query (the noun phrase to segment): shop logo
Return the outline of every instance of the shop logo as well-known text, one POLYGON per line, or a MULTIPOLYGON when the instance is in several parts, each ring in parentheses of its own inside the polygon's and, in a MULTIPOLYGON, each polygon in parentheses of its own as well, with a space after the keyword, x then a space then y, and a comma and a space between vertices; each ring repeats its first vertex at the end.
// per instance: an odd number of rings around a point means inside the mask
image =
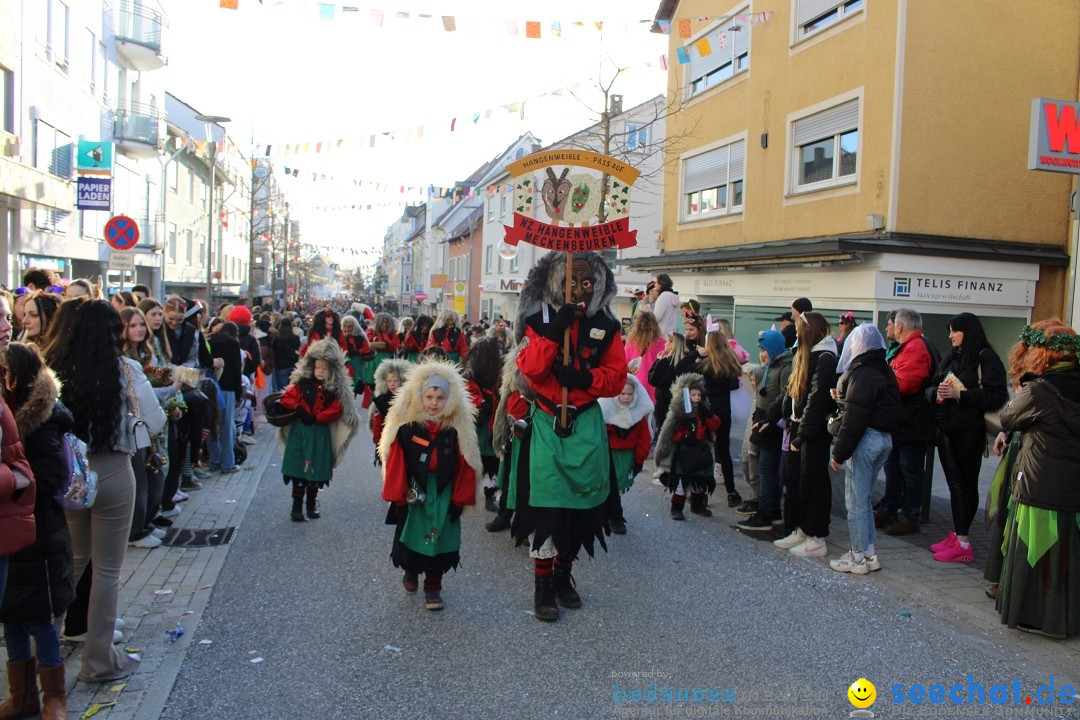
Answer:
POLYGON ((912 281, 910 277, 894 277, 893 282, 893 293, 895 297, 910 297, 912 281))
POLYGON ((849 717, 874 717, 874 713, 867 709, 876 701, 876 688, 871 682, 864 678, 858 678, 848 689, 847 695, 850 702, 856 709, 850 713, 849 717))

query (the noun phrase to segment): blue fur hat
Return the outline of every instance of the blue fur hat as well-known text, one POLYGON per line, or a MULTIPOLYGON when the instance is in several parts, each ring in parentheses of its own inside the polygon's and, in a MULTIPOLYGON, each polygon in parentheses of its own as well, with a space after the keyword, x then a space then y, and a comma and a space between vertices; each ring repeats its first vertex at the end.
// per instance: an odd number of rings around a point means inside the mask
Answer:
POLYGON ((758 347, 765 350, 769 357, 770 362, 785 351, 785 343, 783 335, 779 332, 774 330, 769 330, 762 333, 758 340, 758 347))

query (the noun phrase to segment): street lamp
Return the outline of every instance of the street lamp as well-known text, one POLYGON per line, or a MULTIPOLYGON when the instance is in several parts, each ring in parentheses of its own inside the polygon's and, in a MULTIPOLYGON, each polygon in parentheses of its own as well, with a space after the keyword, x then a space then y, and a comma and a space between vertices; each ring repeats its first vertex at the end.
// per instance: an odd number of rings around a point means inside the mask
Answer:
MULTIPOLYGON (((204 123, 206 138, 210 152, 209 213, 206 263, 207 261, 207 279, 206 288, 208 317, 213 314, 212 305, 212 296, 213 274, 212 270, 213 244, 213 236, 215 213, 215 174, 217 147, 212 135, 212 124, 222 125, 231 121, 228 117, 212 115, 197 114, 195 119, 204 123)), ((222 148, 224 152, 225 138, 225 131, 223 127, 222 148)))

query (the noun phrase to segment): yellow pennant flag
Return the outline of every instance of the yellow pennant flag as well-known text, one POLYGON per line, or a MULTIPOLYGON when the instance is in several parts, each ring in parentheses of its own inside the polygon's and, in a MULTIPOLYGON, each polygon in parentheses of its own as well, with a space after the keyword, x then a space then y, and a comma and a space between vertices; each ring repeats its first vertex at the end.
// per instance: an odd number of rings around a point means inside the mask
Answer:
POLYGON ((224 9, 238 10, 238 0, 220 0, 219 7, 224 9))
POLYGON ((706 57, 712 53, 712 49, 708 37, 703 37, 694 44, 698 51, 700 57, 706 57))

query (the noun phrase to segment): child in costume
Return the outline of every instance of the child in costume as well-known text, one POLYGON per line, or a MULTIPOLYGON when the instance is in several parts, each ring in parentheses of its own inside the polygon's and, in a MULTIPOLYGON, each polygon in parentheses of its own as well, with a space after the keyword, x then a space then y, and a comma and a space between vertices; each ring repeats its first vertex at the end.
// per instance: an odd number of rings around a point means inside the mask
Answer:
POLYGON ((411 329, 406 335, 401 345, 400 350, 406 360, 415 363, 419 361, 420 355, 428 344, 430 331, 433 324, 432 318, 426 315, 419 315, 411 329))
POLYGON ((605 502, 610 494, 610 459, 603 416, 596 399, 617 396, 625 385, 627 370, 619 322, 609 310, 617 289, 613 273, 599 253, 575 253, 569 268, 565 252, 554 252, 540 258, 527 277, 520 296, 519 313, 515 327, 518 343, 517 365, 536 397, 530 408, 530 431, 523 440, 507 506, 516 511, 512 531, 519 545, 529 541, 534 562, 534 617, 545 622, 559 619, 558 604, 571 609, 582 605, 570 571, 580 548, 592 555, 595 540, 604 548, 605 502), (568 392, 567 427, 563 426, 560 406, 564 387, 568 392), (570 330, 570 363, 562 363, 564 334, 570 330), (564 287, 570 274, 571 303, 565 303, 564 287))
POLYGON ((384 458, 382 498, 391 503, 386 522, 396 526, 391 556, 394 566, 404 569, 402 581, 406 594, 417 592, 420 573, 424 573, 425 608, 440 611, 444 606, 441 594, 443 573, 460 565, 461 516, 464 506, 474 504, 476 480, 482 473, 475 428, 475 407, 466 396, 465 383, 454 365, 446 362, 428 361, 412 369, 389 411, 379 447, 380 456, 384 458))
POLYGON ((343 353, 334 338, 325 338, 309 345, 308 350, 293 372, 280 402, 286 409, 296 411, 297 419, 289 425, 279 429, 279 438, 284 445, 282 468, 285 483, 293 486, 291 519, 299 523, 305 520, 302 505, 306 495, 307 518, 314 519, 321 517, 316 500, 320 488, 330 483, 334 469, 343 461, 349 443, 359 427, 359 417, 352 400, 352 392, 343 353))
POLYGON ((651 433, 649 421, 654 408, 646 389, 635 375, 629 374, 622 392, 615 398, 600 398, 598 402, 603 413, 611 455, 611 491, 607 502, 610 528, 614 534, 625 534, 626 530, 620 495, 629 490, 649 454, 651 447, 651 433))
POLYGON ((686 520, 683 511, 687 492, 691 500, 691 512, 708 517, 713 513, 707 508, 706 495, 714 492, 716 484, 714 470, 713 434, 720 426, 720 418, 712 412, 704 402, 705 384, 703 376, 697 373, 683 373, 672 385, 672 399, 668 414, 658 435, 656 450, 656 463, 663 471, 660 480, 673 494, 671 504, 671 519, 686 520), (683 389, 689 389, 691 409, 686 411, 683 389))
POLYGON ((405 360, 397 359, 391 359, 383 362, 375 373, 375 384, 374 395, 369 413, 369 425, 376 450, 375 457, 375 465, 380 464, 381 460, 378 450, 386 417, 397 393, 406 380, 412 365, 405 360))
POLYGON ((504 357, 498 407, 496 411, 492 434, 493 446, 500 462, 497 479, 498 501, 497 515, 484 527, 490 532, 499 532, 510 529, 514 511, 507 507, 508 488, 512 477, 516 475, 515 467, 520 458, 520 439, 526 431, 517 421, 527 423, 530 403, 534 400, 534 395, 516 365, 517 347, 511 346, 504 357))
POLYGON ((476 422, 477 435, 483 469, 483 483, 486 511, 497 512, 496 498, 499 463, 492 443, 496 409, 499 399, 497 393, 500 384, 501 358, 501 346, 496 338, 483 338, 474 344, 463 362, 462 374, 467 383, 467 390, 478 410, 476 422))
POLYGON ((443 309, 438 314, 433 328, 430 333, 426 348, 433 347, 439 347, 446 351, 450 360, 454 362, 461 360, 468 352, 468 347, 465 335, 461 327, 460 317, 456 311, 449 309, 443 309))

